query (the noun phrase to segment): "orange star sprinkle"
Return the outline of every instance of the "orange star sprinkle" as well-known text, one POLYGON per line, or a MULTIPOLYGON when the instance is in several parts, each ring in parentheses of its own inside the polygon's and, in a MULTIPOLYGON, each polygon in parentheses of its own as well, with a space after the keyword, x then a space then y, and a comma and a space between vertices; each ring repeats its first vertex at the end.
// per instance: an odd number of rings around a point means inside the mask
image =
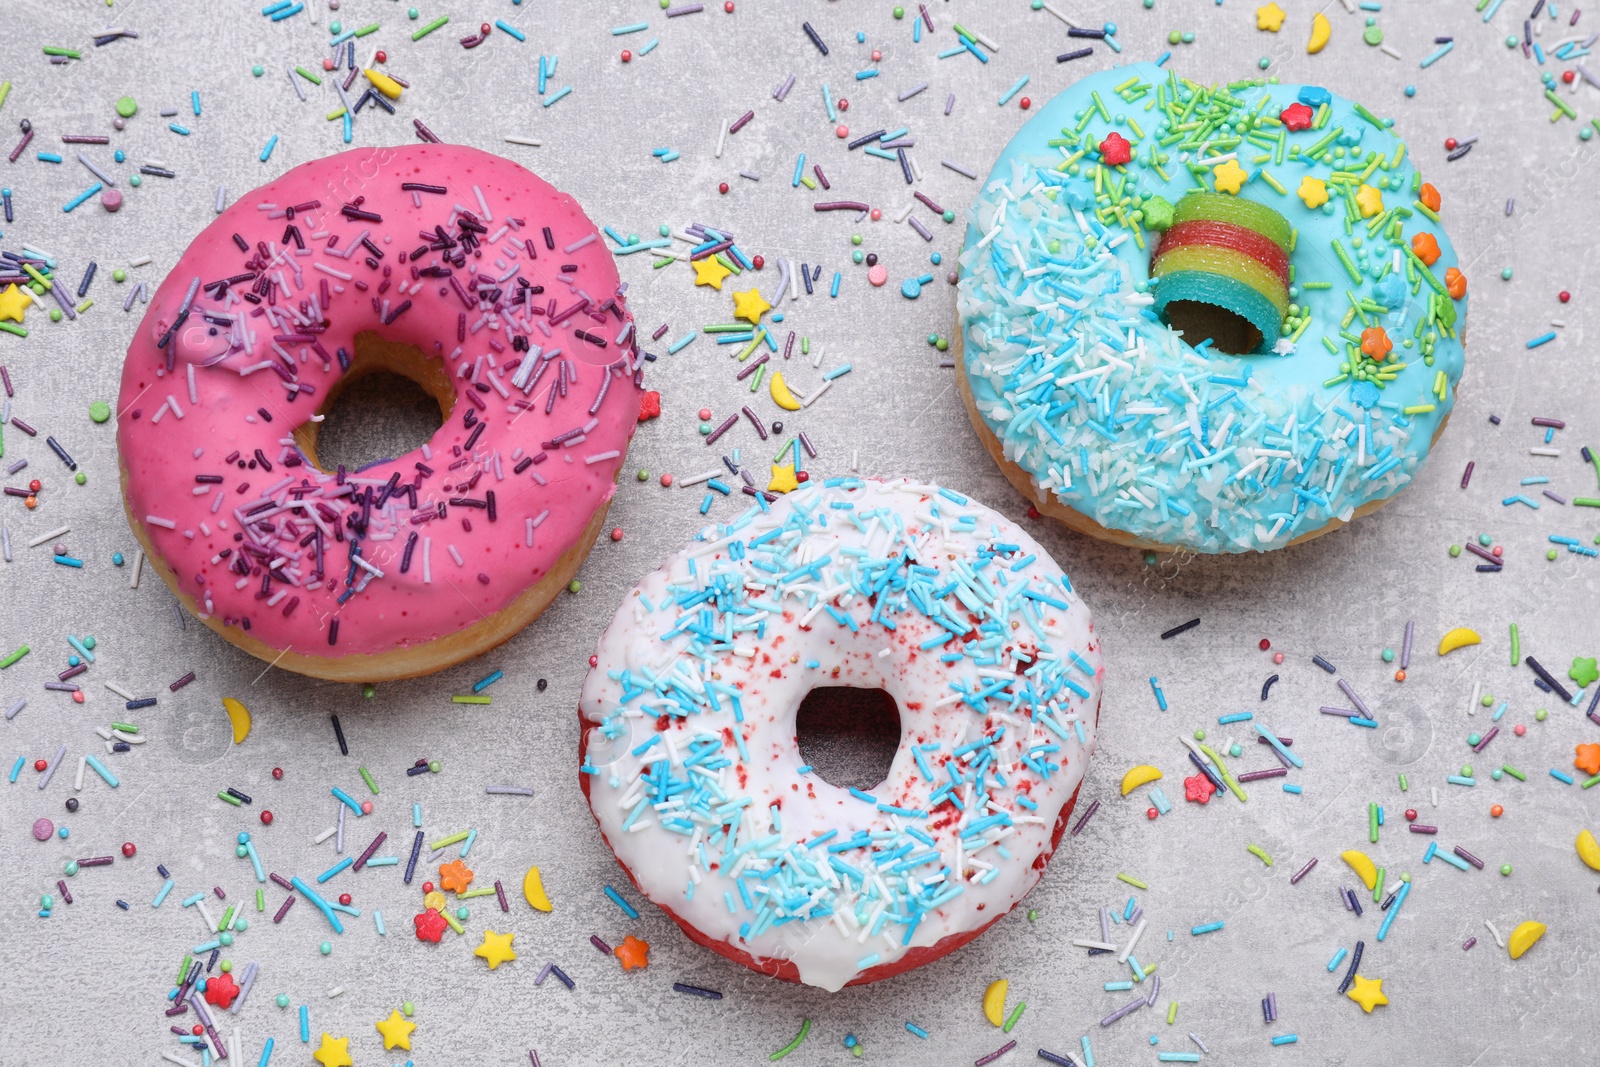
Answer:
POLYGON ((1573 766, 1591 776, 1600 774, 1600 742, 1576 745, 1576 756, 1573 766))
POLYGON ((1361 352, 1378 362, 1382 362, 1392 350, 1392 343, 1383 327, 1374 326, 1364 330, 1361 336, 1361 352))
POLYGON ((622 943, 614 948, 614 954, 619 960, 624 970, 642 969, 648 965, 648 957, 649 943, 628 934, 622 943))
POLYGON ((439 883, 444 890, 459 893, 465 890, 473 880, 474 872, 466 866, 462 860, 458 859, 440 866, 439 883))
POLYGON ((1425 265, 1431 266, 1439 259, 1441 252, 1437 240, 1430 232, 1419 232, 1413 236, 1411 242, 1412 250, 1425 265))

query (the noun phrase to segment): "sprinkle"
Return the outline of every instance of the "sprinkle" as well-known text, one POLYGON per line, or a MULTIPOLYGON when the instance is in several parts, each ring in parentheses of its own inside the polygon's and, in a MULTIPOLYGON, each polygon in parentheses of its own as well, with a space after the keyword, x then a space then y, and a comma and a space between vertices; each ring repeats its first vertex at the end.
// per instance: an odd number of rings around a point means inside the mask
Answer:
MULTIPOLYGON (((769 1055, 769 1061, 775 1061, 780 1060, 796 1050, 804 1041, 811 1027, 811 1020, 808 1018, 803 1020, 799 1033, 785 1046, 769 1055)), ((818 41, 817 42, 826 55, 826 48, 818 41)), ((814 33, 812 39, 816 40, 814 33)), ((809 23, 807 27, 809 32, 809 23)))
POLYGON ((1174 627, 1164 632, 1160 635, 1160 639, 1167 640, 1193 629, 1199 625, 1201 621, 1198 617, 1174 627))
POLYGON ((1213 922, 1200 925, 1191 928, 1191 934, 1196 936, 1220 930, 1224 928, 1224 921, 1213 921, 1213 922))
POLYGON ((638 911, 630 904, 610 885, 605 885, 604 890, 605 895, 622 910, 630 920, 638 919, 639 915, 638 911))

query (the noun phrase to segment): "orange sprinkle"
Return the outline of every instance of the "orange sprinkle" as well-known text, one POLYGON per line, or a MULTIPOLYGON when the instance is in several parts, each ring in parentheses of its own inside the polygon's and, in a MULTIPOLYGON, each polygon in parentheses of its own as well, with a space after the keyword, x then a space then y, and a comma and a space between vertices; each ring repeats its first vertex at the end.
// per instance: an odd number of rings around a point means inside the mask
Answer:
POLYGON ((1439 258, 1441 253, 1437 240, 1431 233, 1424 231, 1414 235, 1411 242, 1413 252, 1425 264, 1431 267, 1439 258))
POLYGON ((1594 743, 1576 745, 1574 766, 1588 775, 1592 776, 1600 773, 1600 744, 1594 743))
POLYGON ((462 860, 458 859, 440 866, 439 879, 440 885, 444 890, 459 893, 465 890, 473 880, 474 872, 466 866, 462 860))
POLYGON ((1361 336, 1361 352, 1378 362, 1382 362, 1392 350, 1392 343, 1386 332, 1382 327, 1374 326, 1364 330, 1361 336))
POLYGON ((1441 196, 1436 187, 1429 183, 1424 183, 1419 190, 1419 201, 1430 210, 1437 213, 1440 209, 1442 202, 1441 196))
POLYGON ((641 969, 648 965, 649 943, 628 934, 622 944, 617 945, 613 950, 614 954, 619 960, 624 970, 641 969))
POLYGON ((1465 295, 1467 288, 1467 278, 1459 269, 1452 267, 1445 272, 1445 283, 1447 291, 1452 298, 1459 299, 1465 295))

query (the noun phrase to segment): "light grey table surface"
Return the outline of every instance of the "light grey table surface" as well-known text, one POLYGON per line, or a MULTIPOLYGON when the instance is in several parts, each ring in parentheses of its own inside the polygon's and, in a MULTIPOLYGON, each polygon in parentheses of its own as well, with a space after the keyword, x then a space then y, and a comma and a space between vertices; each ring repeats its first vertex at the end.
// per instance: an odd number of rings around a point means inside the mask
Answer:
MULTIPOLYGON (((313 1034, 349 1035, 357 1064, 393 1063, 372 1025, 405 999, 416 1002, 415 1063, 579 1064, 760 1062, 813 1020, 792 1064, 848 1063, 847 1032, 876 1063, 968 1063, 1008 1041, 979 1012, 984 986, 1002 976, 1027 1007, 1006 1062, 1032 1061, 1038 1047, 1077 1054, 1087 1033, 1098 1064, 1146 1064, 1201 1037, 1221 1063, 1574 1063, 1594 1051, 1597 883, 1571 847, 1600 797, 1549 777, 1600 729, 1537 691, 1508 655, 1507 625, 1556 672, 1600 649, 1595 558, 1542 559, 1552 532, 1593 540, 1598 511, 1501 506, 1533 474, 1565 498, 1596 491, 1578 445, 1600 442, 1600 389, 1587 333, 1599 173, 1573 122, 1550 123, 1535 64, 1504 44, 1532 4, 1508 5, 1486 26, 1469 0, 1386 0, 1376 18, 1399 60, 1361 42, 1362 14, 1294 0, 1281 35, 1257 32, 1252 2, 1052 3, 1085 24, 1113 17, 1126 60, 1157 56, 1173 28, 1197 33, 1170 61, 1184 75, 1209 82, 1253 75, 1263 54, 1281 79, 1323 84, 1391 116, 1445 199, 1445 216, 1472 283, 1471 360, 1452 423, 1413 489, 1356 527, 1269 557, 1143 559, 1036 522, 1029 527, 1069 571, 1100 620, 1108 673, 1099 744, 1082 796, 1104 804, 1082 836, 1067 841, 1027 903, 966 949, 910 975, 836 994, 764 981, 694 946, 648 902, 631 923, 601 893, 623 881, 576 788, 577 695, 593 645, 629 587, 699 528, 699 492, 659 487, 659 472, 697 473, 716 461, 696 432, 698 407, 728 412, 751 396, 706 338, 649 368, 665 412, 635 435, 630 461, 611 516, 626 536, 597 545, 575 594, 492 654, 434 677, 362 690, 273 671, 173 612, 173 597, 149 571, 136 591, 109 556, 134 549, 119 502, 113 429, 85 417, 90 400, 113 400, 135 316, 120 309, 129 284, 158 281, 209 219, 219 184, 234 197, 295 165, 341 149, 328 85, 297 99, 284 65, 320 63, 331 19, 383 28, 360 42, 411 83, 393 118, 368 110, 355 123, 356 145, 408 143, 418 116, 443 138, 507 154, 578 197, 598 223, 630 234, 698 221, 732 230, 746 249, 844 271, 843 290, 783 304, 789 323, 856 369, 791 423, 820 447, 812 470, 934 478, 1021 519, 1025 510, 968 428, 950 371, 924 337, 949 331, 954 291, 940 280, 910 302, 896 284, 957 253, 963 224, 935 226, 932 246, 892 219, 910 196, 894 164, 844 151, 822 106, 821 83, 849 98, 852 129, 910 126, 925 193, 961 212, 978 186, 937 162, 944 157, 981 170, 1028 115, 995 102, 1023 73, 1035 101, 1116 60, 1109 52, 1058 67, 1067 27, 1025 1, 929 0, 939 30, 917 45, 888 2, 740 2, 671 21, 646 1, 425 3, 452 23, 415 44, 404 0, 308 0, 305 13, 273 24, 254 2, 12 0, 0 9, 0 77, 13 85, 0 117, 7 152, 24 116, 40 131, 21 161, 0 169, 18 212, 0 247, 30 244, 56 255, 69 284, 96 258, 95 307, 68 325, 30 311, 27 340, 0 333, 17 413, 62 439, 89 478, 77 488, 42 443, 5 426, 6 458, 50 483, 37 512, 0 500, 15 559, 0 566, 0 646, 34 651, 0 676, 0 705, 29 704, 0 730, 4 762, 68 754, 45 791, 31 767, 0 793, 1 1063, 151 1063, 178 1046, 161 1011, 184 952, 209 935, 182 897, 221 885, 252 921, 228 957, 261 970, 238 1024, 250 1065, 275 1037, 274 1063, 311 1063, 293 1007, 309 1003, 313 1034), (358 765, 381 784, 374 815, 347 824, 349 850, 388 830, 387 854, 406 851, 415 801, 430 839, 472 827, 477 878, 505 880, 513 914, 476 900, 468 936, 421 946, 410 932, 419 897, 392 868, 339 878, 365 911, 384 911, 386 938, 365 914, 321 956, 327 925, 303 903, 278 927, 255 911, 249 865, 233 855, 234 833, 251 830, 270 869, 309 876, 333 863, 331 784, 365 797, 358 765), (1254 707, 1305 756, 1301 797, 1258 784, 1247 803, 1182 804, 1153 824, 1116 786, 1128 766, 1156 763, 1173 798, 1188 770, 1178 733, 1248 739, 1215 716, 1254 707), (1098 933, 1097 908, 1128 899, 1118 871, 1141 878, 1149 928, 1138 955, 1165 980, 1157 1006, 1102 1030, 1097 1021, 1129 996, 1100 990, 1127 970, 1067 944, 1098 933), (1387 940, 1336 902, 1343 848, 1361 848, 1416 887, 1387 940), (128 93, 142 108, 116 142, 124 209, 60 208, 93 181, 59 134, 109 131, 114 99, 128 93), (162 698, 136 716, 150 743, 111 759, 119 789, 88 776, 76 815, 64 811, 79 754, 104 750, 93 728, 127 716, 103 681, 162 698), (1327 960, 1359 938, 1392 1003, 1368 1016, 1340 995, 1327 960), (809 210, 816 196, 789 183, 797 152, 825 166, 835 194, 883 206, 877 224, 809 210), (1490 864, 1483 872, 1420 864, 1425 839, 1404 832, 1406 806, 1490 864), (1341 696, 1310 656, 1325 655, 1375 710, 1380 728, 1362 731, 1316 712, 1341 696), (66 666, 68 633, 99 639, 84 706, 41 688, 66 666), (1491 749, 1470 754, 1468 700, 1477 685, 1511 704, 1491 749), (35 915, 69 858, 112 853, 135 841, 137 858, 78 874, 48 920, 35 915), (1445 550, 1484 531, 1506 547, 1505 572, 1483 575, 1445 550), (491 974, 471 952, 484 925, 514 931, 519 960, 491 974), (956 19, 996 41, 990 63, 938 58, 956 19), (1531 918, 1550 924, 1542 944, 1516 963, 1489 936, 1531 918), (650 968, 626 975, 587 940, 648 939, 650 968), (853 231, 887 264, 893 284, 873 290, 848 259, 853 231), (1410 680, 1397 686, 1379 650, 1398 646, 1407 619, 1418 633, 1410 680), (534 914, 515 890, 530 863, 543 868, 556 912, 534 914), (1566 418, 1559 459, 1531 457, 1539 414, 1566 418), (255 731, 235 748, 218 700, 229 694, 249 703, 255 731), (65 542, 86 567, 70 571, 27 540, 70 523, 65 542), (564 101, 538 106, 538 54, 557 54, 564 101), (1475 626, 1485 643, 1441 660, 1432 646, 1451 625, 1475 626), (526 32, 462 50, 462 33, 497 16, 526 32), (491 669, 504 669, 490 708, 449 702, 491 669), (1326 52, 1305 54, 1310 15, 1321 6, 1335 29, 1326 52), (1260 637, 1288 656, 1269 705, 1257 701, 1271 664, 1260 637), (41 814, 71 828, 71 840, 37 844, 28 831, 41 814), (715 157, 718 125, 753 107, 757 117, 715 157), (134 164, 155 159, 179 175, 127 187, 134 164), (565 966, 577 989, 533 980, 548 959, 565 966), (96 50, 93 31, 110 23, 142 34, 96 50), (1380 844, 1366 844, 1368 801, 1389 813, 1380 844), (1477 135, 1472 154, 1446 165, 1442 140, 1477 135), (720 1003, 674 994, 674 980, 723 990, 720 1003), (84 48, 82 61, 49 66, 43 45, 84 48), (160 861, 177 881, 170 900, 153 911, 160 861), (533 799, 484 795, 493 782, 532 785, 533 799), (1419 70, 1437 35, 1456 37, 1452 54, 1419 70), (1444 784, 1467 761, 1479 765, 1474 789, 1444 784), (833 47, 824 59, 799 32, 805 18, 833 47), (439 775, 402 776, 418 756, 443 761, 439 775), (214 799, 229 785, 254 796, 243 811, 214 799), (1168 643, 1158 633, 1198 614, 1200 628, 1168 643), (1556 318, 1566 322, 1554 344, 1524 348, 1556 318), (340 716, 352 753, 339 756, 328 715, 340 716), (1527 782, 1489 780, 1501 762, 1521 767, 1527 782), (1172 706, 1158 712, 1146 679, 1156 675, 1172 706), (108 270, 151 255, 118 287, 108 270), (1265 1025, 1258 1002, 1272 991, 1281 1016, 1265 1025), (1295 887, 1288 877, 1312 856, 1321 864, 1295 887), (1216 919, 1226 929, 1197 939, 1187 929, 1216 919), (174 694, 166 684, 191 669, 198 681, 174 694), (61 166, 35 161, 34 149, 63 151, 61 166), (877 47, 879 78, 857 82, 877 47)), ((729 300, 637 255, 619 260, 643 332, 728 320, 729 300)), ((398 417, 351 429, 356 449, 412 423, 398 417)), ((766 450, 743 424, 726 439, 758 467, 766 450)), ((1586 87, 1568 95, 1586 121, 1598 100, 1586 87)), ((1571 33, 1566 2, 1542 39, 1571 33)))

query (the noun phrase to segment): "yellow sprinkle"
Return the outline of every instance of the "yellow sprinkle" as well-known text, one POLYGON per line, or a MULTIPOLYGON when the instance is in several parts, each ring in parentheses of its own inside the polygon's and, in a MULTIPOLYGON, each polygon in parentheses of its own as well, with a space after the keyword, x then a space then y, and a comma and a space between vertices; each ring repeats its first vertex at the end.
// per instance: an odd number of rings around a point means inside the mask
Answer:
POLYGON ((372 69, 365 69, 364 73, 369 82, 382 94, 392 100, 400 97, 403 88, 394 79, 379 71, 372 69))
POLYGON ((1118 880, 1122 881, 1135 887, 1142 890, 1146 890, 1149 888, 1148 884, 1132 876, 1119 872, 1116 876, 1118 880))
POLYGON ((1166 1021, 1168 1025, 1173 1025, 1175 1021, 1179 1002, 1173 1001, 1169 1003, 1166 1021))
POLYGON ((485 695, 458 694, 451 697, 453 703, 462 704, 487 705, 492 703, 492 697, 485 695))
POLYGON ((1436 410, 1435 404, 1410 405, 1402 409, 1404 414, 1408 416, 1420 414, 1430 413, 1436 410))
POLYGON ((463 831, 439 840, 430 844, 430 850, 436 851, 440 849, 465 840, 469 835, 469 831, 463 831))
POLYGON ((1273 861, 1269 854, 1263 849, 1256 845, 1252 844, 1247 846, 1247 851, 1259 858, 1265 865, 1269 867, 1273 866, 1273 861))

